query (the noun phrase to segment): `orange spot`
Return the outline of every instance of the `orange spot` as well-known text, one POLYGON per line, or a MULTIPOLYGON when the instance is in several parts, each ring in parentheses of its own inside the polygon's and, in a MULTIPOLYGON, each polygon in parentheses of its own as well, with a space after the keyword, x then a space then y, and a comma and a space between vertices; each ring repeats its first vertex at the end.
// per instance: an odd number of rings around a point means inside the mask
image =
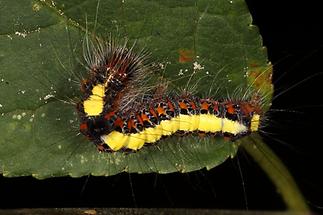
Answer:
POLYGON ((179 105, 181 109, 187 109, 187 105, 183 102, 179 102, 179 105))
POLYGON ((177 60, 181 63, 185 63, 194 61, 193 60, 194 56, 195 55, 193 50, 189 50, 181 49, 179 51, 179 60, 177 60))
POLYGON ((83 123, 81 124, 80 125, 80 130, 82 131, 86 131, 88 128, 87 123, 83 123))
POLYGON ((123 121, 120 117, 116 119, 114 123, 115 126, 118 127, 122 127, 123 125, 123 121))
POLYGON ((209 104, 207 102, 203 102, 201 105, 201 109, 204 110, 208 110, 209 104))
POLYGON ((226 106, 226 109, 229 114, 234 114, 235 112, 235 108, 234 108, 232 103, 228 103, 226 106))
POLYGON ((149 119, 147 115, 145 114, 141 114, 141 119, 144 121, 149 121, 149 119))
POLYGON ((159 116, 160 115, 165 114, 165 111, 162 107, 158 106, 156 110, 159 116))

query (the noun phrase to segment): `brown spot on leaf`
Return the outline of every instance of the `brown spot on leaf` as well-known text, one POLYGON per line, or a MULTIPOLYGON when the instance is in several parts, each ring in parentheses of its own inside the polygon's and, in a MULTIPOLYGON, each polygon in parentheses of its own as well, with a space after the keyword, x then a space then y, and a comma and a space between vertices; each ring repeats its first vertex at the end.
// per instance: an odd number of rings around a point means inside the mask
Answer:
POLYGON ((195 56, 195 54, 193 50, 181 49, 179 51, 179 60, 177 60, 181 63, 183 63, 192 62, 195 56))
POLYGON ((256 107, 259 106, 259 101, 263 99, 262 103, 265 104, 263 107, 269 107, 271 102, 271 97, 273 93, 272 76, 272 64, 268 63, 259 65, 258 63, 248 63, 249 68, 247 74, 248 81, 256 91, 254 91, 259 93, 257 93, 253 94, 251 99, 256 106, 256 107), (262 96, 266 95, 266 97, 262 96))
POLYGON ((266 66, 268 67, 260 66, 254 63, 249 65, 250 70, 249 70, 248 74, 251 79, 254 86, 259 89, 265 85, 271 85, 272 73, 272 66, 273 65, 269 64, 266 66))

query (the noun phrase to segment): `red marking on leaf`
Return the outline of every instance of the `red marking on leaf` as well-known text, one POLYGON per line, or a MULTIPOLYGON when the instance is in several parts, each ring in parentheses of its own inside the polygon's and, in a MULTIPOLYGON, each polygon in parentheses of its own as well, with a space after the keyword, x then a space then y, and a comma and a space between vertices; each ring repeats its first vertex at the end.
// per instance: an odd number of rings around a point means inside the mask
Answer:
POLYGON ((194 51, 192 50, 188 50, 182 49, 180 50, 179 51, 179 60, 177 60, 181 63, 183 63, 192 62, 195 56, 194 51))

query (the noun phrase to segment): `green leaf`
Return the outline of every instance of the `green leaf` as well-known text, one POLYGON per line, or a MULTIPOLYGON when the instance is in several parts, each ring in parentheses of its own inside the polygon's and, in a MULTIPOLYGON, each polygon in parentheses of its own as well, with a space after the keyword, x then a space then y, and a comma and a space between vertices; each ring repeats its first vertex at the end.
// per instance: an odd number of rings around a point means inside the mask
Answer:
POLYGON ((202 0, 198 1, 160 0, 125 0, 91 1, 69 0, 49 1, 45 0, 37 1, 0 0, 0 115, 0 162, 2 175, 11 176, 33 175, 38 178, 69 175, 78 177, 89 174, 96 175, 113 175, 123 171, 143 173, 148 172, 168 173, 177 171, 187 172, 204 168, 213 168, 236 154, 237 145, 222 138, 201 138, 194 136, 178 137, 174 136, 161 141, 157 145, 145 148, 135 153, 98 153, 95 146, 78 133, 78 119, 75 106, 63 101, 76 100, 80 95, 78 82, 87 72, 80 62, 82 62, 82 42, 87 28, 89 32, 95 32, 103 38, 111 34, 118 37, 137 41, 137 47, 144 47, 152 52, 152 58, 166 67, 163 76, 171 81, 170 88, 184 88, 196 85, 196 94, 203 96, 209 95, 223 97, 234 94, 237 89, 248 90, 252 87, 266 95, 266 105, 268 109, 272 92, 271 78, 271 66, 267 60, 266 50, 262 45, 261 38, 255 26, 251 25, 251 18, 244 0, 202 0), (211 94, 218 89, 218 94, 211 94), (193 66, 200 65, 199 69, 193 66))

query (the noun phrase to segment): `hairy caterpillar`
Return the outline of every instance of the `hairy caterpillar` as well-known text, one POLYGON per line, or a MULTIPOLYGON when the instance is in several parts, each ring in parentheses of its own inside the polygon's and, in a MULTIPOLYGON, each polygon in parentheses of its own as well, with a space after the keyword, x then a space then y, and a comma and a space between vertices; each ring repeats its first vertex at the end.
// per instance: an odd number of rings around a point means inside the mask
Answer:
MULTIPOLYGON (((314 134, 312 133, 319 134, 318 132, 313 132, 313 130, 312 130, 309 132, 302 131, 298 132, 294 132, 296 131, 294 129, 293 133, 298 133, 298 134, 302 135, 306 134, 309 138, 314 136, 316 135, 307 135, 310 134, 314 134)), ((25 151, 29 151, 28 150, 27 146, 23 147, 16 147, 9 151, 16 152, 17 152, 17 148, 18 149, 25 151)), ((79 147, 78 149, 82 147, 87 144, 78 144, 78 141, 74 141, 77 143, 75 144, 73 143, 75 147, 75 148, 79 147)), ((61 135, 61 133, 57 134, 60 130, 55 130, 53 129, 51 130, 57 132, 51 135, 55 137, 61 135)), ((40 150, 42 146, 43 147, 49 148, 48 145, 44 145, 45 141, 43 141, 43 143, 36 147, 39 147, 40 150)), ((42 156, 47 158, 48 155, 40 152, 41 153, 37 153, 37 156, 42 156)), ((93 146, 89 144, 92 147, 88 147, 87 150, 89 151, 93 150, 92 151, 96 152, 93 146), (91 150, 88 150, 89 149, 91 150)), ((66 160, 69 160, 70 158, 71 157, 73 158, 78 156, 77 153, 74 153, 73 156, 68 157, 67 156, 66 160)), ((95 164, 92 165, 95 167, 100 165, 97 165, 97 160, 95 160, 95 164)), ((73 138, 74 137, 74 133, 70 133, 69 136, 73 138)), ((64 174, 68 174, 72 171, 67 170, 64 174)), ((306 68, 305 67, 303 71, 308 71, 311 69, 306 68)), ((304 103, 305 102, 303 99, 299 99, 300 101, 304 103)), ((63 150, 66 150, 65 146, 64 148, 65 141, 63 145, 63 150)), ((19 134, 15 132, 15 136, 19 136, 19 134)), ((68 127, 69 125, 68 123, 67 126, 63 127, 64 129, 68 127)), ((42 132, 45 133, 46 131, 38 129, 42 132)), ((63 54, 59 56, 62 58, 64 58, 63 54)), ((295 135, 296 137, 294 138, 299 138, 299 135, 295 135)), ((216 100, 217 99, 222 97, 217 97, 215 95, 216 100)), ((223 87, 224 86, 225 88, 225 84, 220 85, 223 87)), ((65 93, 65 95, 70 95, 69 93, 65 93)), ((173 97, 170 93, 169 96, 169 97, 173 97)), ((82 135, 79 139, 83 139, 82 135)), ((1 101, 2 104, 4 104, 4 101, 1 101)), ((59 145, 59 143, 57 143, 55 146, 59 145)), ((24 73, 28 74, 25 70, 24 73)), ((103 194, 106 195, 107 191, 103 194)), ((218 50, 223 51, 220 49, 215 49, 218 50)), ((66 83, 70 85, 72 84, 70 83, 66 83)), ((319 116, 315 114, 315 118, 317 116, 319 116)), ((89 168, 93 169, 95 168, 91 167, 89 168)), ((228 192, 227 190, 227 193, 231 193, 233 192, 228 192)), ((249 49, 250 47, 248 46, 247 48, 249 49)), ((22 101, 23 101, 23 99, 19 99, 22 101)), ((225 183, 220 183, 221 185, 225 183)), ((165 50, 168 50, 166 47, 165 50)), ((101 152, 100 157, 101 155, 103 156, 101 152)), ((180 158, 180 155, 177 156, 180 158)), ((114 9, 114 11, 118 11, 116 10, 114 9)), ((174 70, 174 72, 178 72, 176 71, 174 70)), ((313 94, 315 93, 311 93, 311 95, 313 94)), ((56 162, 57 164, 57 160, 56 158, 56 162)), ((303 166, 303 162, 301 165, 303 166)), ((56 164, 56 166, 60 166, 58 165, 56 164)), ((249 185, 251 184, 249 181, 249 185)), ((254 184, 257 184, 257 180, 256 183, 254 184)), ((235 192, 236 190, 232 191, 235 192)), ((282 34, 278 35, 281 36, 281 35, 282 34)), ((202 95, 201 98, 203 98, 202 95)), ((4 107, 6 107, 5 104, 4 107)), ((74 132, 77 133, 77 131, 74 132)), ((63 158, 64 160, 65 158, 65 157, 63 158)), ((65 168, 67 167, 65 166, 64 166, 65 168)), ((100 184, 101 186, 103 185, 101 184, 100 184)), ((125 184, 121 185, 124 186, 124 185, 125 184)), ((112 197, 115 198, 115 196, 112 197)), ((21 62, 23 61, 18 61, 21 62)), ((24 67, 19 67, 22 68, 24 67)), ((3 132, 6 133, 8 132, 3 132)), ((45 137, 44 139, 46 140, 45 137)), ((308 142, 310 141, 305 141, 308 142)), ((189 153, 191 152, 186 152, 189 153)), ((225 186, 228 187, 230 186, 225 186)), ((143 190, 145 189, 140 189, 143 190)), ((119 190, 118 191, 120 194, 119 190)), ((146 195, 149 196, 151 195, 146 195)), ((231 202, 230 199, 229 201, 231 202)), ((106 14, 108 14, 107 12, 106 14)), ((285 29, 284 27, 283 29, 285 29)), ((227 33, 226 35, 228 35, 227 33)), ((279 38, 281 38, 280 36, 279 38)), ((282 47, 284 47, 283 45, 282 47)), ((45 83, 47 83, 46 81, 45 83)), ((45 95, 47 95, 46 93, 45 95)), ((40 114, 42 114, 41 112, 40 114)), ((6 131, 5 129, 4 131, 6 131)), ((57 142, 59 141, 55 141, 57 142)), ((53 146, 52 148, 54 148, 53 146)), ((115 154, 117 154, 116 152, 115 154)), ((122 154, 121 152, 120 154, 122 154)), ((53 158, 52 160, 54 160, 53 158)), ((217 167, 216 169, 218 169, 217 167)), ((98 174, 97 172, 96 174, 98 174)), ((294 39, 294 36, 293 37, 294 39)), ((44 43, 43 44, 44 46, 44 43)), ((27 70, 27 67, 26 68, 27 70)), ((47 115, 48 117, 48 114, 47 115)), ((48 119, 47 120, 48 122, 48 119)), ((258 177, 257 178, 258 180, 258 177)))
POLYGON ((89 65, 90 78, 83 81, 82 90, 85 94, 77 108, 81 119, 80 130, 88 139, 94 142, 100 151, 117 151, 121 149, 139 150, 145 144, 152 144, 164 137, 169 136, 177 132, 197 132, 229 137, 234 140, 258 130, 260 118, 262 111, 260 102, 255 99, 242 98, 238 100, 206 98, 201 98, 191 95, 167 95, 165 88, 158 92, 152 92, 162 89, 158 85, 155 89, 145 88, 143 82, 154 68, 146 59, 147 54, 137 54, 133 52, 133 47, 129 49, 124 46, 117 46, 114 40, 106 42, 95 41, 95 43, 87 41, 85 59, 89 65))

